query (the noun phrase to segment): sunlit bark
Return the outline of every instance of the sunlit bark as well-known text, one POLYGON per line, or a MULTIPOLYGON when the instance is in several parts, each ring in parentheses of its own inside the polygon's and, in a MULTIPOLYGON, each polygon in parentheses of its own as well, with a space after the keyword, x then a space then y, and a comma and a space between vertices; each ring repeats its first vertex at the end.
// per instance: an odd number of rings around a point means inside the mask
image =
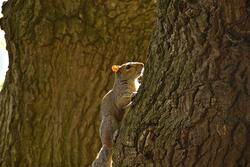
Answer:
POLYGON ((99 106, 102 96, 111 88, 113 80, 110 68, 113 63, 123 63, 127 61, 145 61, 149 38, 152 30, 155 5, 153 1, 119 1, 111 0, 107 1, 73 0, 9 0, 3 7, 4 17, 1 21, 1 27, 6 32, 7 48, 9 53, 10 63, 5 84, 0 96, 0 167, 44 167, 48 166, 69 167, 89 166, 100 148, 100 144, 98 130, 100 122, 99 115, 99 106))

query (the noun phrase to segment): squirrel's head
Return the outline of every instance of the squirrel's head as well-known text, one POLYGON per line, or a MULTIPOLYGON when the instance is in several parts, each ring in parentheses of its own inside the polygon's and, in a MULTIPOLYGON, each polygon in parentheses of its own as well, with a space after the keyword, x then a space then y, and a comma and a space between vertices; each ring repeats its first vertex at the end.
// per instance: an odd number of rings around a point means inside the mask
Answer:
POLYGON ((134 80, 139 77, 142 73, 143 67, 144 69, 144 64, 140 62, 130 62, 120 65, 113 65, 112 67, 112 71, 118 75, 118 77, 122 79, 123 80, 134 80))

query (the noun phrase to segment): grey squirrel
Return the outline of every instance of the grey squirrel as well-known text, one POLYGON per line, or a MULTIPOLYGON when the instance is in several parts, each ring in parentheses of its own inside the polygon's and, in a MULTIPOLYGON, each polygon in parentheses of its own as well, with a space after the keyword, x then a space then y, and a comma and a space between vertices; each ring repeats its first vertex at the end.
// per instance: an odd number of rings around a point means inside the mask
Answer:
POLYGON ((102 147, 93 163, 92 162, 92 167, 111 167, 112 163, 112 146, 113 142, 118 135, 119 122, 122 120, 124 113, 124 109, 130 105, 132 97, 135 95, 138 88, 137 84, 137 78, 141 76, 145 64, 138 62, 130 62, 120 65, 113 65, 112 70, 115 74, 115 79, 113 87, 107 94, 103 97, 101 105, 101 115, 102 119, 100 129, 100 136, 102 144, 102 147))

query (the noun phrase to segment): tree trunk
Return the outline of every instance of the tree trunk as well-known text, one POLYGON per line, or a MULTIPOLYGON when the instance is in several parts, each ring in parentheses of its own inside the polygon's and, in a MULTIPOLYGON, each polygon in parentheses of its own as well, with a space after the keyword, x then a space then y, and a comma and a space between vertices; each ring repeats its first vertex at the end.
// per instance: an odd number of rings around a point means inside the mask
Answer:
POLYGON ((154 11, 155 5, 153 1, 117 1, 111 0, 107 1, 73 0, 25 0, 10 0, 3 5, 4 17, 1 21, 1 26, 6 33, 7 46, 10 62, 6 80, 0 96, 0 167, 44 167, 49 166, 72 167, 89 166, 100 148, 99 135, 98 131, 100 122, 99 115, 99 105, 102 97, 111 88, 113 81, 110 68, 113 63, 122 63, 128 61, 144 61, 154 18, 154 11))
POLYGON ((149 52, 141 87, 135 99, 133 107, 126 113, 121 126, 120 133, 115 146, 113 158, 114 166, 156 166, 169 167, 173 166, 222 167, 250 167, 250 2, 246 0, 235 1, 231 0, 224 1, 220 0, 215 1, 207 0, 200 1, 192 0, 159 0, 157 10, 157 21, 150 46, 149 52))

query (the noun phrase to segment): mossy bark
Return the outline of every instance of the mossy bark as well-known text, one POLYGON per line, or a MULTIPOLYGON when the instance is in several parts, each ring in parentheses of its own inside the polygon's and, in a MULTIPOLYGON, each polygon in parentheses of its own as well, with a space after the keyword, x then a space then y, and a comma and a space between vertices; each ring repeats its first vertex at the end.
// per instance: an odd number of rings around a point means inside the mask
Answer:
POLYGON ((157 21, 151 43, 141 87, 135 99, 133 106, 125 115, 115 147, 113 156, 114 166, 120 167, 125 166, 156 166, 169 167, 173 166, 222 167, 250 167, 250 16, 250 3, 246 0, 232 1, 234 0, 223 1, 219 0, 215 1, 207 0, 200 1, 194 0, 159 0, 157 8, 157 21))
POLYGON ((46 167, 51 166, 70 167, 89 166, 100 148, 100 143, 98 130, 100 122, 99 113, 99 105, 102 97, 112 87, 113 79, 110 68, 112 64, 123 63, 129 61, 144 61, 154 20, 155 3, 151 1, 122 1, 110 0, 106 1, 78 0, 9 0, 3 4, 3 17, 1 21, 1 27, 5 31, 10 62, 9 69, 5 83, 0 95, 0 167, 46 167))

